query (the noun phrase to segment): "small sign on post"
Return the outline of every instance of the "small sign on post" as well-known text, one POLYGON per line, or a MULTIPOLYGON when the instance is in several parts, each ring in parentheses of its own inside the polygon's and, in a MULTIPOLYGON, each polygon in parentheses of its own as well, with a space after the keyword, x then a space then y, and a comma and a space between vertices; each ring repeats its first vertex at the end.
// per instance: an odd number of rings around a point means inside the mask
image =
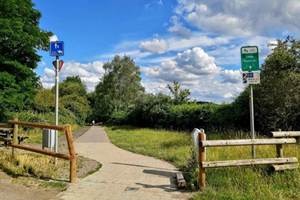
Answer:
POLYGON ((58 71, 60 71, 61 70, 64 63, 64 61, 63 60, 59 60, 58 63, 56 60, 52 62, 53 65, 56 70, 57 68, 57 62, 59 66, 58 67, 58 71))
POLYGON ((255 71, 259 71, 259 56, 258 47, 256 46, 245 46, 241 48, 241 57, 242 71, 246 71, 250 72, 255 71))
POLYGON ((50 42, 50 56, 55 56, 53 57, 62 56, 64 55, 64 42, 62 41, 53 41, 55 42, 50 42))
POLYGON ((259 71, 255 71, 253 72, 243 72, 243 83, 246 84, 260 84, 260 73, 259 71))

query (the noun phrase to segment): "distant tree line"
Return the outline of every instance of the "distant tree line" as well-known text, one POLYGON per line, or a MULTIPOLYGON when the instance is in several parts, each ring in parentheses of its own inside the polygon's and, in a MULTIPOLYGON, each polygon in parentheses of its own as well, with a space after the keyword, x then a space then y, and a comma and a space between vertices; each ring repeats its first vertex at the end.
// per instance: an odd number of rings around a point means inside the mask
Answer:
MULTIPOLYGON (((151 94, 146 94, 140 83, 140 74, 139 69, 129 57, 122 57, 116 56, 113 60, 105 65, 106 73, 99 83, 91 100, 95 104, 92 117, 99 121, 107 122, 117 124, 130 124, 140 126, 190 130, 196 127, 222 131, 235 129, 249 131, 249 86, 231 103, 219 105, 212 103, 198 103, 189 100, 190 91, 187 89, 181 89, 180 83, 174 82, 168 86, 171 96, 160 94, 155 95, 151 94)), ((255 122, 257 130, 263 133, 278 129, 287 130, 300 130, 300 70, 299 66, 300 56, 300 42, 289 37, 283 41, 278 40, 278 45, 266 59, 262 66, 261 77, 261 84, 254 86, 255 122)))

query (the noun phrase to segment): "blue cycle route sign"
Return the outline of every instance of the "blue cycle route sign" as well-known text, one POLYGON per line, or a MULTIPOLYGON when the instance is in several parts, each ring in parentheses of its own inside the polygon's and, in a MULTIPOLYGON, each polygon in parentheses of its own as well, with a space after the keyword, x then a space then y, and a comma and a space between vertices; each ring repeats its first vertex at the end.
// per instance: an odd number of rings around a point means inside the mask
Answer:
POLYGON ((63 56, 64 54, 64 42, 62 41, 53 41, 55 42, 50 42, 50 56, 63 56))

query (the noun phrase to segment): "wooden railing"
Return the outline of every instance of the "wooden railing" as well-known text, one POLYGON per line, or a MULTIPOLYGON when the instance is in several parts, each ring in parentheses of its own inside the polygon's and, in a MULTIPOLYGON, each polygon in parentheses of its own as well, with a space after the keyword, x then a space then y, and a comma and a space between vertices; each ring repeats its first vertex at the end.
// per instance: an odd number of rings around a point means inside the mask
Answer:
POLYGON ((70 172, 69 179, 71 183, 72 183, 76 182, 77 176, 77 169, 76 156, 71 127, 70 125, 64 125, 60 126, 45 124, 26 122, 19 121, 16 119, 12 120, 11 120, 6 124, 1 123, 0 126, 2 128, 6 128, 10 129, 12 126, 13 134, 13 138, 12 140, 2 139, 9 143, 7 145, 12 147, 12 155, 14 158, 15 154, 15 148, 42 154, 62 159, 69 160, 70 162, 70 172), (32 146, 18 144, 18 130, 19 126, 26 127, 35 128, 46 129, 50 129, 64 132, 67 140, 69 154, 58 153, 51 151, 34 147, 30 147, 32 146))
POLYGON ((192 134, 197 134, 198 144, 196 147, 198 151, 198 157, 199 167, 198 182, 200 190, 204 190, 206 183, 206 176, 205 169, 208 168, 229 167, 240 166, 265 165, 266 164, 272 165, 273 169, 277 171, 278 170, 293 169, 298 168, 298 159, 295 157, 283 157, 283 144, 293 144, 300 143, 300 132, 280 132, 282 131, 272 133, 275 138, 263 139, 253 139, 231 140, 206 140, 206 135, 203 129, 199 130, 195 129, 192 134), (206 147, 216 147, 239 146, 245 146, 247 145, 276 145, 277 158, 263 158, 255 159, 235 160, 213 161, 206 161, 206 147), (281 138, 283 137, 296 137, 294 138, 281 138))

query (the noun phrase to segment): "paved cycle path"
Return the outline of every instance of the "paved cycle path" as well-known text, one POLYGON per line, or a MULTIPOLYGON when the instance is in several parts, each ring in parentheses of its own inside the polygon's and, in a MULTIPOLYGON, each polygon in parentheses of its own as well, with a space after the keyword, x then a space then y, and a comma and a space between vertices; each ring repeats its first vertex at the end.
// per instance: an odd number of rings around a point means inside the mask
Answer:
POLYGON ((123 150, 111 144, 102 127, 93 126, 82 136, 77 139, 75 143, 77 153, 83 156, 96 160, 102 164, 102 168, 97 172, 87 177, 80 180, 76 184, 72 184, 67 190, 59 194, 58 197, 64 200, 155 200, 188 199, 190 195, 177 191, 174 181, 176 169, 175 167, 168 163, 154 158, 133 153, 123 150))

